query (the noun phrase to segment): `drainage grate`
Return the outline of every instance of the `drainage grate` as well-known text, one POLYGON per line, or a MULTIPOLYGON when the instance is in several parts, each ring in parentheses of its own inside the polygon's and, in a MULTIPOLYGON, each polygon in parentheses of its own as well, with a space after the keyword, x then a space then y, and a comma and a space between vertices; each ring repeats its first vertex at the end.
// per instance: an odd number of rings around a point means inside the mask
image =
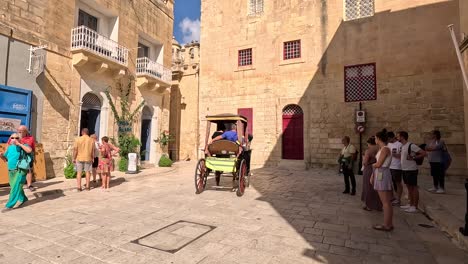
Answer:
POLYGON ((137 239, 131 242, 139 245, 163 251, 171 253, 175 253, 191 243, 205 235, 215 229, 217 227, 186 221, 181 220, 157 230, 151 233, 137 239))

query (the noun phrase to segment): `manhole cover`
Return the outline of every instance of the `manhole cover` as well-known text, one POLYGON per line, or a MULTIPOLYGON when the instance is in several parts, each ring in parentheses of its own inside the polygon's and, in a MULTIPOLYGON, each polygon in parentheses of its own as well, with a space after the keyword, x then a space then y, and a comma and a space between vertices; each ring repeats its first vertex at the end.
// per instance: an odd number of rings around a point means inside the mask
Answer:
POLYGON ((174 253, 215 229, 216 227, 192 222, 184 221, 178 221, 137 239, 131 242, 133 243, 151 248, 160 250, 171 253, 174 253))

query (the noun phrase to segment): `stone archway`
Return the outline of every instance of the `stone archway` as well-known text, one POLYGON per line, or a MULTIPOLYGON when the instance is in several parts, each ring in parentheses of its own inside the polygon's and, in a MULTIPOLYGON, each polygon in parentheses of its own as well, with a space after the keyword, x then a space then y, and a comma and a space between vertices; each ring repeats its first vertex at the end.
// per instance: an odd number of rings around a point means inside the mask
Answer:
POLYGON ((152 125, 153 113, 149 107, 145 105, 142 111, 141 122, 141 136, 140 134, 141 144, 140 150, 141 156, 141 160, 144 160, 149 161, 151 154, 151 140, 152 142, 151 129, 152 125))
POLYGON ((93 134, 99 133, 100 129, 100 125, 101 109, 102 103, 98 96, 88 91, 83 97, 81 103, 80 131, 84 128, 88 128, 90 135, 93 134))

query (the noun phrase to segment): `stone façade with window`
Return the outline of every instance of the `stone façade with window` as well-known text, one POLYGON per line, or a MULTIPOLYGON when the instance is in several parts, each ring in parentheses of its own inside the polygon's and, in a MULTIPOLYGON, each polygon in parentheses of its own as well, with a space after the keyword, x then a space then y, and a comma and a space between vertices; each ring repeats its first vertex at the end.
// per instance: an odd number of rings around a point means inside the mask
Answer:
MULTIPOLYGON (((20 79, 27 79, 38 88, 32 92, 37 98, 39 114, 33 115, 35 127, 33 133, 44 145, 48 178, 62 175, 63 158, 81 127, 91 124, 100 137, 105 136, 116 137, 117 127, 113 119, 104 91, 109 88, 113 98, 118 100, 117 83, 126 83, 129 77, 137 80, 142 76, 148 79, 139 82, 132 95, 132 108, 144 99, 148 104, 141 112, 134 128, 135 135, 140 138, 146 132, 158 134, 158 130, 169 128, 169 92, 171 73, 167 74, 170 79, 160 83, 162 77, 154 76, 153 71, 146 71, 148 64, 144 64, 145 75, 137 74, 138 43, 144 43, 148 48, 148 57, 161 68, 169 70, 171 63, 171 43, 173 28, 173 1, 145 0, 122 1, 112 0, 79 0, 69 1, 47 0, 31 0, 29 1, 3 1, 0 5, 0 40, 7 39, 11 44, 10 64, 18 65, 19 69, 27 69, 27 57, 17 52, 19 45, 30 46, 47 45, 47 54, 44 72, 34 77, 28 75, 19 70, 5 78, 0 77, 0 82, 8 78, 8 85, 26 89, 32 87, 20 79), (149 116, 152 122, 152 131, 143 131, 143 120, 149 116)), ((0 66, 4 64, 3 48, 0 52, 0 66)), ((149 145, 154 154, 158 150, 156 144, 149 145)), ((153 155, 153 163, 157 158, 153 155)))
MULTIPOLYGON (((209 114, 236 112, 238 108, 252 108, 254 121, 253 162, 256 166, 271 165, 280 165, 285 162, 283 148, 284 123, 283 112, 288 105, 298 105, 303 112, 303 158, 296 165, 305 167, 318 166, 336 166, 336 157, 341 147, 341 137, 348 134, 357 146, 359 137, 355 130, 355 113, 361 100, 367 115, 366 131, 363 135, 363 141, 383 127, 396 131, 409 130, 411 142, 422 143, 426 132, 436 128, 441 130, 455 157, 454 166, 449 173, 458 174, 466 165, 463 110, 463 89, 455 54, 446 27, 449 23, 459 23, 453 18, 458 16, 458 1, 379 1, 361 0, 297 1, 294 5, 289 1, 264 1, 261 12, 252 16, 250 0, 224 1, 202 0, 201 37, 203 48, 201 52, 200 119, 209 114), (300 58, 285 59, 284 44, 300 39, 300 58), (252 49, 252 66, 239 68, 239 50, 252 49), (346 100, 346 87, 357 95, 346 100), (358 65, 373 65, 374 73, 367 68, 358 65), (372 81, 364 91, 360 84, 372 81)), ((204 136, 204 128, 200 127, 200 134, 204 136)))
POLYGON ((173 56, 172 61, 172 79, 170 107, 170 122, 169 133, 173 136, 174 141, 169 142, 169 155, 171 159, 175 161, 182 160, 196 160, 198 153, 198 117, 199 103, 198 96, 199 92, 200 48, 200 43, 196 42, 188 43, 181 45, 173 38, 172 51, 173 56))

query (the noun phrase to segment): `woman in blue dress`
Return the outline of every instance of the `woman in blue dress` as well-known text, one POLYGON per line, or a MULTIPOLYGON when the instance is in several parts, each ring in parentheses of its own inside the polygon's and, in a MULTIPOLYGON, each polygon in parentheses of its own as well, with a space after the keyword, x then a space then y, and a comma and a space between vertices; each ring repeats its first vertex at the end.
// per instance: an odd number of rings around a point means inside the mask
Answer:
POLYGON ((7 148, 5 153, 0 153, 0 157, 7 162, 10 190, 9 199, 6 204, 4 209, 1 211, 6 211, 12 209, 16 205, 18 207, 28 200, 23 190, 23 186, 26 181, 26 177, 28 170, 18 169, 18 163, 22 155, 22 154, 29 155, 32 151, 31 147, 26 144, 21 144, 19 135, 15 133, 10 136, 9 145, 7 148))

